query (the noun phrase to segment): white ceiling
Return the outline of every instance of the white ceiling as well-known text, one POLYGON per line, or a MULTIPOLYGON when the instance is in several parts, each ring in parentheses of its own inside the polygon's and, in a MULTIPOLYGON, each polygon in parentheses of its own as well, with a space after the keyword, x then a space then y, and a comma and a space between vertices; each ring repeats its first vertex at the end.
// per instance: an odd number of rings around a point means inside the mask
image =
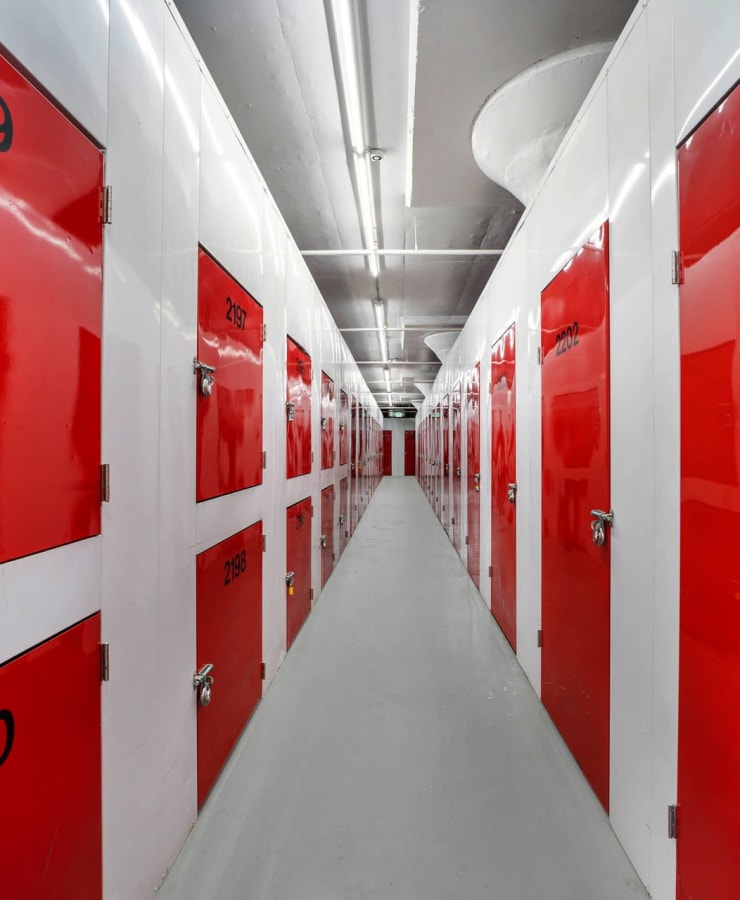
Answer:
MULTIPOLYGON (((476 165, 471 146, 472 125, 488 97, 511 78, 552 55, 585 44, 616 39, 636 0, 423 0, 356 0, 365 60, 365 84, 370 146, 382 148, 385 158, 374 166, 379 245, 386 248, 461 249, 504 248, 524 207, 511 193, 486 177, 476 165), (417 56, 409 66, 410 35, 416 34, 417 56), (407 167, 411 162, 410 205, 406 203, 407 167), (409 133, 413 144, 409 161, 409 133)), ((176 0, 177 5, 301 250, 356 249, 363 247, 347 142, 344 135, 324 0, 176 0)), ((431 382, 440 363, 423 338, 461 323, 473 307, 497 260, 492 257, 389 256, 382 258, 377 288, 386 305, 388 328, 414 324, 411 331, 388 333, 394 401, 407 403, 422 396, 414 382, 431 382)), ((375 327, 372 302, 377 289, 364 258, 359 256, 307 257, 310 269, 340 329, 375 327)), ((376 332, 346 331, 344 336, 357 361, 377 361, 361 368, 382 406, 386 400, 376 332)))

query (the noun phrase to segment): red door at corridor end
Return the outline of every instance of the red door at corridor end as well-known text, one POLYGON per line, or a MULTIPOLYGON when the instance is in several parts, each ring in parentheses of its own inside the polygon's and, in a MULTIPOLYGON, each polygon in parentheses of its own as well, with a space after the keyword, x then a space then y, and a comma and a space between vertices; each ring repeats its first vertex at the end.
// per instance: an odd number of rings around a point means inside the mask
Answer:
POLYGON ((476 586, 480 589, 480 382, 480 363, 476 363, 468 375, 467 396, 467 527, 466 535, 467 555, 467 569, 476 586))
POLYGON ((516 480, 516 432, 515 325, 512 324, 493 346, 491 356, 491 589, 491 607, 492 613, 512 647, 516 652, 516 502, 518 487, 516 480))
POLYGON ((196 459, 196 500, 203 501, 262 483, 262 426, 263 396, 262 381, 263 309, 204 249, 200 247, 198 262, 198 337, 195 367, 198 386, 196 459))
POLYGON ((542 292, 542 700, 603 806, 608 810, 609 792, 610 649, 610 484, 608 223, 604 224, 542 292))
POLYGON ((0 563, 100 533, 102 266, 102 228, 100 209, 103 181, 103 154, 45 97, 0 55, 0 146, 0 228, 3 255, 0 294, 0 405, 0 563))
POLYGON ((226 760, 261 696, 262 688, 262 523, 258 522, 196 556, 196 676, 194 683, 198 705, 197 732, 197 783, 198 807, 202 806, 226 760))
POLYGON ((678 150, 681 273, 680 281, 681 421, 680 594, 678 764, 677 875, 678 900, 735 900, 740 889, 740 719, 737 712, 740 695, 740 558, 737 553, 740 534, 740 418, 740 369, 738 364, 740 259, 740 88, 736 87, 678 150))
POLYGON ((404 432, 404 476, 414 476, 416 473, 416 433, 412 430, 408 430, 404 432))
POLYGON ((0 794, 2 801, 0 824, 0 896, 15 900, 99 900, 102 894, 100 614, 96 614, 0 667, 0 794))
POLYGON ((286 463, 287 477, 291 478, 310 473, 312 462, 311 425, 311 403, 312 369, 311 358, 290 336, 287 340, 287 387, 286 410, 286 463))

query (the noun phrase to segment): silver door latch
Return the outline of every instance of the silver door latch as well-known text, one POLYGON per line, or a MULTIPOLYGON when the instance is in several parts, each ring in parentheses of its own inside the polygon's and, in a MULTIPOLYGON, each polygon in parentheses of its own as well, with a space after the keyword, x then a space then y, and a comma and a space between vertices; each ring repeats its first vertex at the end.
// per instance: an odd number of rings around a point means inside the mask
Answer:
POLYGON ((292 422, 295 418, 295 404, 290 401, 286 401, 286 405, 287 421, 292 422))
POLYGON ((457 477, 461 477, 462 470, 461 467, 457 466, 455 470, 455 473, 457 477))
POLYGON ((195 374, 199 375, 199 385, 200 393, 205 397, 210 397, 215 383, 215 374, 216 368, 200 361, 196 358, 193 359, 193 370, 195 374))
POLYGON ((211 701, 211 694, 214 678, 210 673, 214 668, 214 664, 206 664, 198 671, 193 674, 193 688, 199 692, 199 701, 201 706, 205 707, 209 705, 211 701))
POLYGON ((606 512, 596 509, 591 511, 591 516, 595 518, 591 523, 593 543, 597 546, 603 546, 606 542, 606 526, 614 527, 614 514, 612 510, 606 512))
POLYGON ((508 501, 512 504, 516 502, 516 496, 518 488, 518 483, 509 483, 507 486, 507 497, 508 501))
POLYGON ((320 535, 320 545, 322 549, 326 549, 327 545, 327 538, 325 534, 320 535))
POLYGON ((480 490, 480 475, 479 473, 475 473, 474 478, 474 488, 475 492, 479 492, 480 490))

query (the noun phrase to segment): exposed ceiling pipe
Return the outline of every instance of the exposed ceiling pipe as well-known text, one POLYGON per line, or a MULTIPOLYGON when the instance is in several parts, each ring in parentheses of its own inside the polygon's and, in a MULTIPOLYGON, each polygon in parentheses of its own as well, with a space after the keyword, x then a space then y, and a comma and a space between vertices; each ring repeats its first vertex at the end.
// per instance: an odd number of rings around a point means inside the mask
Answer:
POLYGON ((371 250, 363 249, 303 250, 301 255, 314 257, 327 256, 443 256, 484 257, 499 256, 503 254, 504 249, 393 249, 380 248, 371 250))

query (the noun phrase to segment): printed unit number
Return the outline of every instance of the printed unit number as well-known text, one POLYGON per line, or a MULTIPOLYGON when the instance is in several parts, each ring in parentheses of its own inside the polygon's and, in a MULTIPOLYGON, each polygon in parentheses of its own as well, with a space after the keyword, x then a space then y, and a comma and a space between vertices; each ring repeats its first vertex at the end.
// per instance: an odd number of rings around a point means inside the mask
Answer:
POLYGON ((571 327, 570 324, 566 329, 562 330, 556 337, 556 355, 561 355, 579 344, 578 334, 579 330, 579 326, 576 320, 571 327))
POLYGON ((7 152, 11 147, 13 140, 13 119, 9 108, 4 99, 0 96, 0 113, 2 113, 2 117, 0 120, 0 152, 7 152))
POLYGON ((13 746, 15 733, 15 727, 14 718, 9 709, 4 709, 0 711, 0 723, 3 723, 5 727, 4 742, 2 752, 0 752, 0 767, 4 764, 9 756, 13 746))
POLYGON ((246 571, 246 550, 242 551, 224 562, 224 573, 225 571, 224 585, 227 586, 244 572, 246 571))
POLYGON ((232 298, 228 297, 226 299, 227 308, 226 319, 232 322, 241 329, 244 330, 246 322, 247 314, 245 309, 239 305, 233 302, 232 298))

